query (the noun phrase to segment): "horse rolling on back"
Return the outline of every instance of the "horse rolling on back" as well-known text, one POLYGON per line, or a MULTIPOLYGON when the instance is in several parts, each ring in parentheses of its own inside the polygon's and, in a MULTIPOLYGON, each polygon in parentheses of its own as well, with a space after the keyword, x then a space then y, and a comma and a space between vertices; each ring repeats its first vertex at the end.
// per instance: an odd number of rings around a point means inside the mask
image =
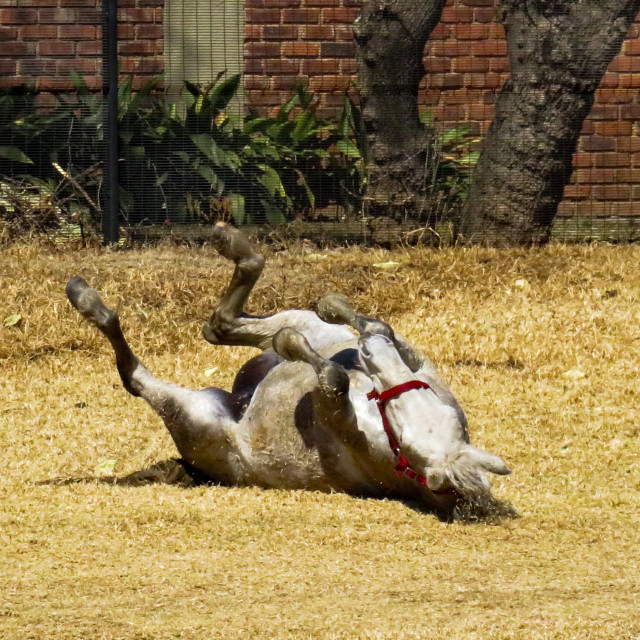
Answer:
POLYGON ((220 222, 215 228, 215 248, 236 265, 231 282, 202 331, 206 340, 214 345, 253 346, 263 351, 240 368, 230 392, 215 387, 196 391, 157 380, 136 357, 124 337, 117 314, 105 306, 98 293, 77 275, 67 283, 66 293, 73 306, 108 338, 115 352, 118 371, 127 391, 144 399, 163 420, 183 460, 207 478, 224 484, 345 492, 355 495, 419 501, 444 518, 476 518, 516 515, 511 506, 493 497, 486 473, 505 475, 510 471, 500 458, 470 445, 466 415, 430 361, 379 320, 359 315, 342 296, 328 295, 318 302, 316 310, 289 310, 265 318, 245 315, 243 308, 264 266, 264 260, 239 231, 220 222))

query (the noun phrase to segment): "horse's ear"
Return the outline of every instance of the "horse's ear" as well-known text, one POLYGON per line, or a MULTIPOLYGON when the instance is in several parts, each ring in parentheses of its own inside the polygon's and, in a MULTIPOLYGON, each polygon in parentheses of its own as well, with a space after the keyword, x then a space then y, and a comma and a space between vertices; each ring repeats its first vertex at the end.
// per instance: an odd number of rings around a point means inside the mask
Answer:
POLYGON ((469 444, 466 448, 468 455, 481 467, 486 471, 499 475, 507 475, 511 473, 511 471, 499 457, 479 449, 469 444))

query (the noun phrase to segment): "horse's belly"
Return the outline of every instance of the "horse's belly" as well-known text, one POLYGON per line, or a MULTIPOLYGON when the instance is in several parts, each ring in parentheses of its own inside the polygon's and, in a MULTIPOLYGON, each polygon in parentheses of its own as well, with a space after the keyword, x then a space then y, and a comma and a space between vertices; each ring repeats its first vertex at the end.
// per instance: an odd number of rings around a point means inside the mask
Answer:
POLYGON ((317 378, 310 366, 299 362, 285 362, 270 372, 258 388, 237 429, 238 443, 247 479, 250 483, 277 488, 301 488, 321 490, 329 490, 333 487, 325 474, 318 450, 315 444, 312 421, 311 392, 317 383, 317 378))

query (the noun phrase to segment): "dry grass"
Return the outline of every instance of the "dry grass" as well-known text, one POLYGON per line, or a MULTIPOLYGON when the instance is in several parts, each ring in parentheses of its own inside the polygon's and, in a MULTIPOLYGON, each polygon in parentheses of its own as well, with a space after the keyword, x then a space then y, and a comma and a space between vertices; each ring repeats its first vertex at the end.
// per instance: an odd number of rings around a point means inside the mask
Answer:
POLYGON ((207 249, 168 248, 115 253, 88 249, 62 252, 35 245, 4 249, 0 254, 0 319, 18 312, 24 318, 17 327, 0 327, 0 637, 9 639, 410 638, 639 638, 640 425, 637 405, 640 332, 640 246, 551 247, 533 251, 451 250, 333 251, 324 260, 298 249, 272 255, 251 307, 268 313, 289 306, 307 307, 330 290, 346 292, 363 312, 381 315, 434 357, 467 409, 475 443, 503 456, 514 469, 512 476, 494 481, 497 494, 515 503, 523 518, 500 525, 446 525, 401 503, 312 493, 166 485, 135 487, 98 483, 97 464, 115 458, 120 477, 173 456, 176 451, 156 416, 121 388, 106 342, 78 318, 63 296, 64 281, 73 273, 83 274, 121 313, 125 329, 142 359, 157 374, 189 386, 228 385, 250 350, 210 347, 199 338, 199 329, 229 276, 229 266, 207 249), (68 484, 37 484, 59 477, 81 481, 68 484), (391 259, 401 266, 385 270, 372 266, 391 259), (219 371, 208 379, 203 372, 215 366, 219 371))

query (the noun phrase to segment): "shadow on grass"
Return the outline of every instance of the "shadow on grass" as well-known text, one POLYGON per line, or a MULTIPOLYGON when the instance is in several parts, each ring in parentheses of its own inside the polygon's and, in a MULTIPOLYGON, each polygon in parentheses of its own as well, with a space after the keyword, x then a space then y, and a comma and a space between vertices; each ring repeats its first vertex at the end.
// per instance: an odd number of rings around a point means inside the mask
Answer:
POLYGON ((97 476, 63 477, 44 480, 34 483, 39 486, 63 486, 87 483, 100 483, 112 485, 136 487, 154 484, 162 484, 180 486, 184 488, 189 488, 202 485, 209 485, 220 484, 211 481, 182 459, 168 459, 122 477, 101 475, 97 476))

